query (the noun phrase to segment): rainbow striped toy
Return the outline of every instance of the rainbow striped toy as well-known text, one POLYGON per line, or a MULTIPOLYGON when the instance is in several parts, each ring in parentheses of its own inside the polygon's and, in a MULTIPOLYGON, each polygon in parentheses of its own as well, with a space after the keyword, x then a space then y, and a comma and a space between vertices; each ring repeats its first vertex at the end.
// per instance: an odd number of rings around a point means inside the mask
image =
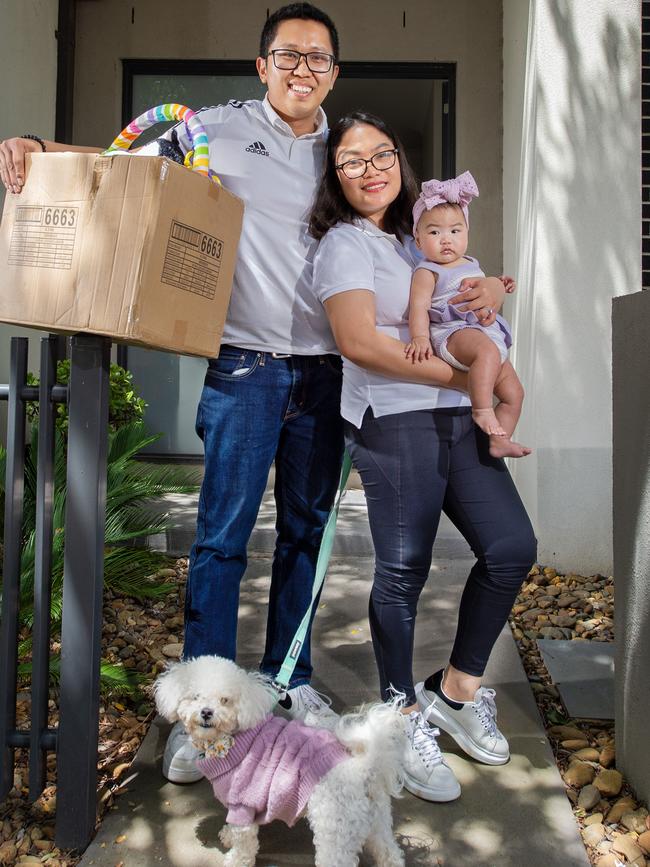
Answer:
POLYGON ((103 155, 109 155, 121 150, 128 150, 141 133, 157 123, 174 120, 184 121, 193 149, 185 156, 185 166, 209 178, 215 182, 220 183, 218 177, 209 167, 209 149, 207 135, 203 126, 195 112, 187 106, 175 103, 168 103, 151 108, 133 120, 129 124, 117 137, 103 155))

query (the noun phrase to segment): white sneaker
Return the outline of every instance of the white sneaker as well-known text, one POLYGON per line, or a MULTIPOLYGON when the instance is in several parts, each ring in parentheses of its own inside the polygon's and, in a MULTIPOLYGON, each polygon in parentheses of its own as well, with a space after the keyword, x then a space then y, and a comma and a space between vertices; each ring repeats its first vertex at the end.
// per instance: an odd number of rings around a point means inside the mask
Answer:
POLYGON ((420 712, 412 711, 409 715, 409 743, 405 757, 404 786, 409 792, 423 799, 434 802, 445 802, 455 800, 460 796, 461 788, 452 770, 445 761, 436 740, 439 730, 428 725, 420 712))
POLYGON ((180 722, 176 722, 172 728, 166 744, 163 758, 162 771, 164 777, 171 782, 184 784, 197 782, 204 776, 196 766, 195 761, 202 753, 193 745, 189 736, 180 722))
POLYGON ((466 753, 481 762, 491 765, 505 764, 510 758, 508 742, 496 725, 497 713, 494 690, 481 687, 476 692, 473 701, 463 702, 454 702, 455 708, 436 692, 427 690, 422 682, 415 685, 416 696, 423 716, 430 724, 438 727, 449 734, 466 753))
POLYGON ((297 719, 309 726, 326 728, 332 730, 340 718, 331 708, 331 698, 319 693, 308 684, 304 684, 288 690, 285 696, 279 703, 293 719, 297 719))

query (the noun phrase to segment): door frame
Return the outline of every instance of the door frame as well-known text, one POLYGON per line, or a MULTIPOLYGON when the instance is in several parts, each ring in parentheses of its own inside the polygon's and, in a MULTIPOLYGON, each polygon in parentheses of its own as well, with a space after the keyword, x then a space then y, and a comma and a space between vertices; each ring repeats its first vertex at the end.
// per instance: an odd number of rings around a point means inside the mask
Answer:
MULTIPOLYGON (((426 79, 443 81, 442 150, 442 180, 455 176, 456 154, 456 63, 348 61, 340 64, 342 78, 373 79, 426 79)), ((257 76, 253 60, 222 60, 130 58, 122 60, 123 70, 122 93, 122 126, 126 127, 133 117, 134 78, 139 75, 257 76)), ((119 343, 117 347, 117 362, 123 367, 128 368, 128 346, 119 343)), ((165 454, 164 459, 169 462, 176 462, 198 458, 179 454, 165 454)), ((155 459, 155 455, 147 453, 147 460, 155 459)))

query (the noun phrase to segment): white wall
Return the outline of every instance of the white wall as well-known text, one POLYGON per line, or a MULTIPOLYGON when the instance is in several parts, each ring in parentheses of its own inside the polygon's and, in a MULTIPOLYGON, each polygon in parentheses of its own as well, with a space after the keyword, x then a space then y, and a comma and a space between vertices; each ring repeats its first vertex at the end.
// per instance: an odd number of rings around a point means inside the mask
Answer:
POLYGON ((503 256, 504 270, 508 273, 514 273, 517 265, 517 244, 518 204, 524 116, 526 73, 530 0, 503 0, 503 123, 505 135, 503 141, 503 256))
MULTIPOLYGON (((520 288, 512 310, 515 340, 513 359, 527 390, 526 409, 517 437, 535 448, 534 456, 514 463, 513 472, 537 529, 540 545, 539 560, 586 572, 612 570, 611 489, 611 343, 610 312, 612 296, 636 292, 640 287, 640 0, 577 0, 571 4, 539 0, 532 5, 525 65, 515 44, 504 50, 504 142, 521 138, 518 205, 514 205, 518 170, 504 158, 504 209, 508 215, 516 206, 518 219, 514 250, 510 248, 512 227, 505 242, 506 264, 515 268, 520 288), (519 97, 523 80, 525 99, 519 97)), ((523 14, 517 3, 506 1, 504 5, 504 32, 523 36, 523 14)))
MULTIPOLYGON (((0 140, 30 132, 40 135, 43 139, 53 139, 55 126, 56 77, 57 47, 55 35, 58 18, 58 4, 52 0, 2 0, 0 40, 0 140)), ((38 364, 38 344, 39 332, 0 324, 0 382, 8 383, 9 367, 9 340, 11 336, 30 336, 30 368, 36 371, 38 364)), ((0 404, 0 429, 4 430, 4 423, 6 403, 0 404)), ((4 200, 4 187, 0 188, 0 208, 4 200)))

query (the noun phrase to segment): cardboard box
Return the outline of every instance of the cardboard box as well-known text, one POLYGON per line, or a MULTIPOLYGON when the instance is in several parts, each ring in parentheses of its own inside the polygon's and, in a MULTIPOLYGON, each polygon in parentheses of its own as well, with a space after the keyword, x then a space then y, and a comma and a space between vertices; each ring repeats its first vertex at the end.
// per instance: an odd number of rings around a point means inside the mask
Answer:
POLYGON ((215 183, 163 157, 60 153, 28 155, 26 184, 21 195, 7 195, 0 230, 0 321, 35 327, 46 331, 87 332, 107 335, 119 341, 193 355, 214 356, 218 351, 228 304, 243 213, 242 201, 215 183))

